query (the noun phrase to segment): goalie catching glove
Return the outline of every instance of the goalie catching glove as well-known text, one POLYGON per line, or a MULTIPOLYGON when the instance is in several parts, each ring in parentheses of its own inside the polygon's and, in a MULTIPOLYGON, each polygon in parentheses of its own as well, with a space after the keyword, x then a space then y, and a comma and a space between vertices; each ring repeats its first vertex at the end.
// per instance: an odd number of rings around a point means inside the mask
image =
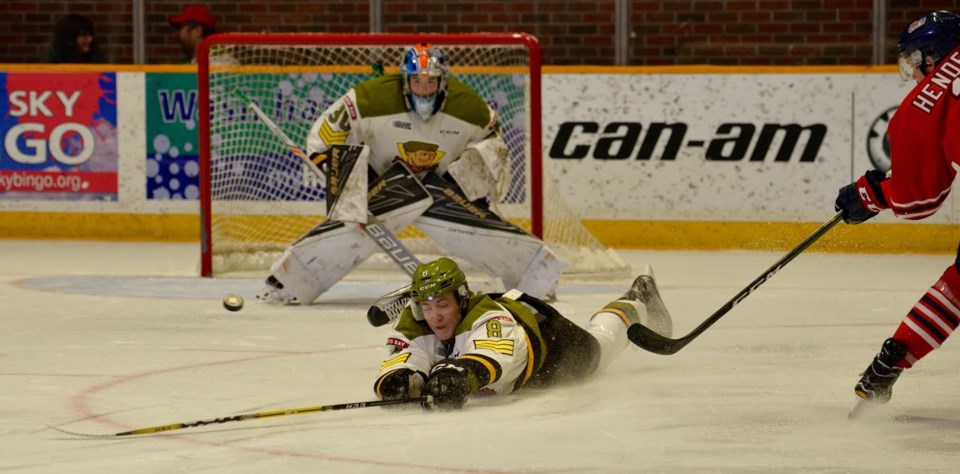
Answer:
POLYGON ((423 402, 422 407, 427 410, 431 410, 435 408, 442 410, 457 410, 463 407, 471 391, 470 373, 468 369, 458 365, 454 359, 446 359, 439 362, 434 366, 428 379, 423 389, 423 395, 429 395, 433 397, 432 403, 423 402))
POLYGON ((853 183, 847 185, 840 189, 835 204, 835 211, 843 211, 843 220, 848 224, 857 224, 862 223, 876 216, 882 210, 890 207, 883 194, 881 183, 888 178, 887 174, 878 170, 870 170, 853 183))

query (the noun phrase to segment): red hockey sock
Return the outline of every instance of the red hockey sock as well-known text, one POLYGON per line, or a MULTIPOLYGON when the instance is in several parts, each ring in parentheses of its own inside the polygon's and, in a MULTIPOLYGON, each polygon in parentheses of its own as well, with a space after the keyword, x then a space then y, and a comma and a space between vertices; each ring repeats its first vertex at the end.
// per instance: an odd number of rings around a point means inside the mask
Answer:
POLYGON ((893 337, 908 348, 908 356, 897 365, 908 369, 927 354, 941 345, 960 324, 960 275, 956 265, 952 265, 915 305, 901 323, 893 337))

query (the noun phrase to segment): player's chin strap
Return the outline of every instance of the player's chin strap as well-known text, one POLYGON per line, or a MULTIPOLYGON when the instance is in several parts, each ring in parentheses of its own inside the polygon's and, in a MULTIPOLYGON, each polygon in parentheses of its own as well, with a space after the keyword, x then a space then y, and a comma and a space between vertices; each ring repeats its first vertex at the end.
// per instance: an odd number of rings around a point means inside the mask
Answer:
POLYGON ((408 404, 434 404, 432 395, 412 398, 377 400, 328 405, 312 406, 297 408, 292 408, 241 414, 210 419, 161 425, 135 429, 128 431, 109 434, 92 434, 76 432, 63 429, 59 427, 50 426, 50 428, 60 432, 72 435, 93 438, 114 438, 150 434, 184 429, 213 424, 221 424, 231 422, 236 422, 254 419, 269 418, 329 411, 408 404))
POLYGON ((646 350, 663 355, 670 355, 680 350, 692 341, 773 276, 787 264, 800 254, 842 220, 844 211, 840 211, 786 255, 769 268, 712 315, 686 336, 678 339, 672 339, 664 336, 640 324, 633 324, 628 330, 628 337, 631 342, 646 350))

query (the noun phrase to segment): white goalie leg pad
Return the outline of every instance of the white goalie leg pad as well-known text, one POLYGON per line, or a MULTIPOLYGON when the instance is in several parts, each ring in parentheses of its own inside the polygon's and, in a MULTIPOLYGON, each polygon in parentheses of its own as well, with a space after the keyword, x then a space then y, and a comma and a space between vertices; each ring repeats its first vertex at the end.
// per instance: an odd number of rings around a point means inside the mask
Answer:
POLYGON ((474 267, 493 277, 502 279, 504 288, 511 289, 515 288, 537 298, 543 298, 555 285, 565 265, 559 258, 548 249, 542 241, 526 234, 486 228, 481 228, 425 216, 421 216, 415 223, 416 227, 453 255, 468 262, 474 267))
MULTIPOLYGON (((592 316, 586 328, 598 341, 601 349, 601 356, 598 371, 603 370, 628 346, 627 329, 631 321, 625 321, 624 316, 610 311, 602 310, 592 316)), ((641 321, 647 320, 646 308, 637 302, 628 300, 618 300, 618 302, 630 305, 634 307, 641 321)))
POLYGON ((282 291, 294 297, 302 304, 310 304, 341 279, 355 267, 364 261, 379 248, 356 224, 346 224, 342 227, 300 240, 284 251, 283 255, 271 266, 271 273, 283 286, 282 291))
MULTIPOLYGON (((354 268, 381 248, 372 239, 377 237, 367 233, 358 224, 346 223, 338 227, 320 231, 313 235, 303 237, 286 250, 280 258, 271 266, 271 274, 284 285, 283 291, 295 297, 302 305, 311 303, 328 290, 354 268)), ((433 201, 426 195, 425 198, 381 214, 378 218, 385 227, 395 232, 410 225, 429 208, 433 201)), ((322 225, 314 229, 322 229, 322 225)))
POLYGON ((387 227, 393 233, 399 232, 415 222, 431 205, 433 201, 428 197, 425 199, 414 202, 403 207, 377 215, 377 217, 383 225, 387 227))
POLYGON ((538 252, 521 275, 518 282, 515 287, 523 292, 542 298, 555 289, 558 280, 566 266, 566 263, 559 259, 557 255, 551 251, 546 244, 542 244, 538 252))
POLYGON ((331 148, 328 152, 331 156, 328 160, 330 177, 326 180, 330 185, 339 187, 339 189, 329 189, 329 193, 337 195, 337 199, 328 213, 328 219, 344 222, 363 223, 367 222, 368 204, 368 191, 369 147, 365 145, 349 147, 339 145, 331 148), (349 171, 346 177, 340 176, 341 155, 349 154, 350 164, 349 171))

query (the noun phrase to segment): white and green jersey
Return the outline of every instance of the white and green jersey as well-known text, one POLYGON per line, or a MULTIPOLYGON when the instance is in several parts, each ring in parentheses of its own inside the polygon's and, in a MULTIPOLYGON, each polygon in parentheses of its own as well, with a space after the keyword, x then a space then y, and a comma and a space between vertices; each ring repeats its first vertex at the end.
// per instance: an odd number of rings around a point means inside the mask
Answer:
POLYGON ((446 96, 442 109, 427 121, 406 108, 401 74, 389 74, 358 84, 326 110, 313 125, 307 139, 307 156, 324 153, 334 144, 364 144, 371 148, 371 164, 375 171, 382 173, 396 160, 404 161, 416 173, 435 169, 441 174, 445 172, 450 163, 456 160, 467 146, 478 142, 498 131, 497 115, 474 90, 455 78, 448 77, 446 96))
POLYGON ((409 307, 405 309, 386 342, 387 354, 381 365, 374 389, 378 397, 380 382, 397 370, 407 368, 427 375, 438 361, 445 360, 468 370, 472 393, 486 395, 511 393, 531 379, 543 365, 547 349, 534 315, 527 307, 507 297, 494 299, 482 294, 471 297, 466 315, 457 326, 454 339, 445 343, 435 336, 425 321, 417 320, 409 307))

